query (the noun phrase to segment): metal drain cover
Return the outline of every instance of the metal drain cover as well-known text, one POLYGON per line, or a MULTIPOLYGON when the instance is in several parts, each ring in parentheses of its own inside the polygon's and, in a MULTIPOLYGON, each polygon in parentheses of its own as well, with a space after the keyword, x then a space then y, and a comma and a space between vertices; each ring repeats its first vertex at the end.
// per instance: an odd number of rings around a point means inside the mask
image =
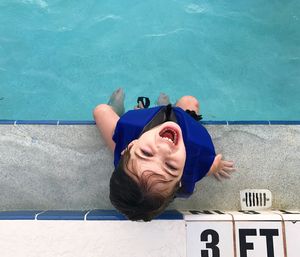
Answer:
POLYGON ((271 208, 272 204, 272 194, 270 190, 266 189, 246 189, 241 191, 240 192, 240 197, 241 209, 244 210, 262 210, 271 208))

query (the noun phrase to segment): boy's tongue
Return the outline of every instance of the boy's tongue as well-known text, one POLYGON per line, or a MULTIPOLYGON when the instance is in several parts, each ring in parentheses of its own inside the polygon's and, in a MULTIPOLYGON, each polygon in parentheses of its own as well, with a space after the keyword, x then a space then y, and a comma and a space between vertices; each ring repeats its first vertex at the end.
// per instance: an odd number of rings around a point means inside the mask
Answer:
POLYGON ((171 131, 168 130, 164 132, 161 134, 161 137, 166 137, 172 140, 173 141, 174 141, 173 134, 171 131))

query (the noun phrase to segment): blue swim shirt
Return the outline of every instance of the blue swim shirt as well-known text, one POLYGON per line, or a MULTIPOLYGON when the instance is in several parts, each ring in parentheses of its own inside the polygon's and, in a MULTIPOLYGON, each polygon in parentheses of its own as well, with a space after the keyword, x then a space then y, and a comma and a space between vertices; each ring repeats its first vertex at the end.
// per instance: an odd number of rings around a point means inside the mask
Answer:
MULTIPOLYGON (((196 182, 202 179, 208 172, 213 162, 216 155, 212 140, 209 134, 205 128, 182 109, 178 107, 172 107, 177 120, 177 124, 181 127, 186 150, 186 160, 183 173, 181 180, 182 187, 181 187, 179 196, 187 196, 193 193, 196 182)), ((118 121, 112 138, 116 144, 114 154, 114 165, 116 168, 121 158, 121 153, 127 146, 130 142, 139 137, 144 128, 160 110, 162 106, 155 107, 146 109, 132 110, 125 113, 118 121)))

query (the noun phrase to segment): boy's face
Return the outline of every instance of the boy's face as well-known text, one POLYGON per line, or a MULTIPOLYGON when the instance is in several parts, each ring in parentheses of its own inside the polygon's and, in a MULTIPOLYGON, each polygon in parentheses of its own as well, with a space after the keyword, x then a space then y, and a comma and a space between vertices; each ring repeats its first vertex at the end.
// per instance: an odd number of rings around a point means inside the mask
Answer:
POLYGON ((160 192, 170 192, 180 180, 183 173, 186 157, 186 152, 181 129, 175 122, 166 122, 156 127, 155 127, 141 135, 140 137, 129 144, 128 148, 130 148, 130 158, 127 165, 128 170, 124 171, 130 176, 138 183, 139 183, 141 177, 146 178, 149 183, 153 186, 153 190, 157 190, 160 192))

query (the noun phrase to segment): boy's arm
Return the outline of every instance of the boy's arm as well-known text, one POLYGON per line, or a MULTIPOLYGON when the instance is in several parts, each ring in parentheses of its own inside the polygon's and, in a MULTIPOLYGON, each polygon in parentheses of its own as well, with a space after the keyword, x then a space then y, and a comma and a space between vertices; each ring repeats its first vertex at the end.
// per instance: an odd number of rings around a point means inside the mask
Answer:
POLYGON ((233 161, 228 161, 222 160, 222 155, 220 154, 218 154, 215 158, 213 163, 207 175, 209 176, 213 174, 220 182, 223 179, 221 178, 225 178, 229 179, 231 174, 231 172, 235 171, 235 168, 233 168, 233 161))
POLYGON ((115 147, 115 143, 112 138, 117 123, 119 119, 119 117, 115 112, 112 107, 106 104, 100 104, 94 109, 93 114, 96 124, 97 128, 99 129, 102 136, 105 142, 112 151, 114 151, 115 147))

